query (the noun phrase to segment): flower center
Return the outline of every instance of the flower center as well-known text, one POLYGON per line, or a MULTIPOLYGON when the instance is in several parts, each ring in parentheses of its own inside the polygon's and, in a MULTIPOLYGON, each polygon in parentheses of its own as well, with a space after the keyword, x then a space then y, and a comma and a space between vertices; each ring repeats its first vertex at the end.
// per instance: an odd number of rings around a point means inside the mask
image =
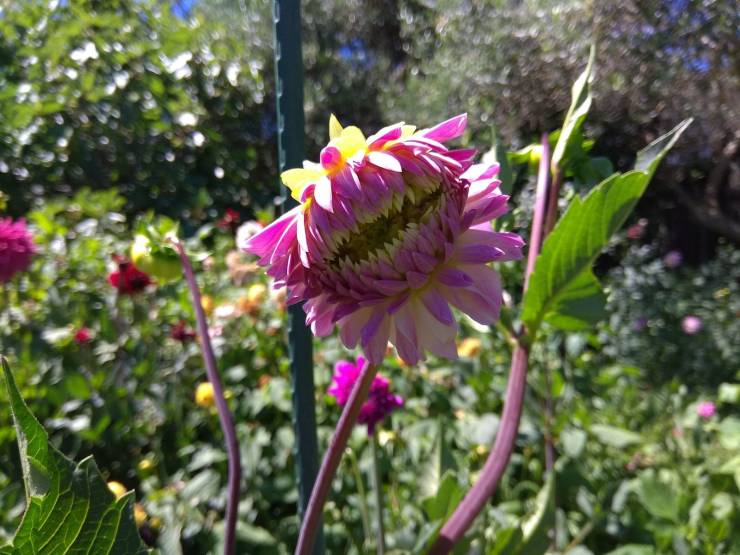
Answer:
POLYGON ((413 224, 423 224, 430 215, 438 211, 442 201, 444 188, 440 182, 434 189, 423 190, 406 183, 411 193, 400 197, 401 203, 393 202, 388 213, 381 212, 373 219, 362 224, 337 246, 328 262, 330 266, 337 269, 345 259, 358 263, 367 259, 372 253, 386 249, 398 239, 402 237, 404 232, 413 224))

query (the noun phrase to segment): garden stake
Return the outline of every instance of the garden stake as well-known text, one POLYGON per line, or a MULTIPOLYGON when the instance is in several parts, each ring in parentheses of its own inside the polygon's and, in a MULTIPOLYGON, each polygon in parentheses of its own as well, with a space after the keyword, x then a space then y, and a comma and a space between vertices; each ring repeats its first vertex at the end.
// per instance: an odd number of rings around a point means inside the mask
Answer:
POLYGON ((235 555, 235 536, 240 490, 241 471, 239 446, 233 420, 223 393, 223 388, 218 375, 216 360, 211 344, 206 317, 201 302, 201 296, 191 263, 181 243, 174 237, 171 241, 179 254, 191 296, 196 317, 198 332, 208 379, 213 388, 214 398, 222 430, 224 434, 228 459, 228 488, 224 540, 224 555, 235 555))
MULTIPOLYGON (((274 0, 273 4, 278 138, 280 171, 301 166, 304 158, 303 67, 302 62, 299 0, 274 0)), ((318 468, 318 450, 312 346, 312 335, 305 323, 305 312, 301 303, 288 306, 288 338, 292 384, 293 420, 296 440, 295 449, 299 497, 298 502, 298 516, 302 519, 306 511, 318 468)), ((319 555, 323 553, 323 534, 319 533, 313 553, 319 555)), ((285 212, 296 203, 289 195, 285 195, 282 207, 285 212)))
MULTIPOLYGON (((494 492, 507 466, 513 450, 523 407, 529 356, 529 339, 525 329, 523 334, 518 338, 512 357, 510 374, 499 428, 494 443, 478 480, 469 491, 443 527, 427 555, 441 555, 449 553, 458 541, 463 537, 494 492)), ((538 255, 541 249, 548 188, 549 146, 547 135, 542 136, 542 154, 539 167, 534 215, 525 278, 524 291, 526 289, 538 255)))
POLYGON ((371 384, 378 370, 377 366, 367 362, 360 376, 353 386, 351 394, 344 408, 329 446, 321 465, 316 482, 315 482, 301 528, 295 554, 300 555, 306 555, 311 552, 320 524, 322 511, 336 471, 362 407, 368 396, 371 384))

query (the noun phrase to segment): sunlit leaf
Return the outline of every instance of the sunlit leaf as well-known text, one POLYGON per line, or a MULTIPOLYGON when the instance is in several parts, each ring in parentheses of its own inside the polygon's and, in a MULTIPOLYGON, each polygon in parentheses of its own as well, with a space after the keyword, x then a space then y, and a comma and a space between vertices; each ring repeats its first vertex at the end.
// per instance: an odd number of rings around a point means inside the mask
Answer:
POLYGON ((126 555, 144 554, 148 552, 141 541, 133 517, 133 493, 129 492, 118 499, 110 492, 91 456, 76 464, 65 457, 49 443, 48 435, 23 401, 6 361, 2 359, 3 372, 16 430, 27 497, 27 506, 20 525, 10 545, 0 548, 0 554, 10 555, 72 553, 102 553, 126 555))

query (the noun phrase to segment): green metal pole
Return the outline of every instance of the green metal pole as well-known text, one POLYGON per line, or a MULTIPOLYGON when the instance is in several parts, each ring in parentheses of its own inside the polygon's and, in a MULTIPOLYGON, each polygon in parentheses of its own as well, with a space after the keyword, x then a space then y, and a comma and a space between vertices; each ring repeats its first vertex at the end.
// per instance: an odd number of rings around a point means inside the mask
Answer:
MULTIPOLYGON (((299 0, 273 0, 273 14, 275 38, 276 90, 280 171, 301 166, 304 159, 304 140, 303 73, 299 0)), ((318 446, 316 430, 312 344, 312 336, 305 323, 305 315, 302 305, 293 305, 288 309, 290 363, 293 385, 293 416, 296 439, 296 454, 299 495, 299 514, 302 519, 312 491, 318 469, 318 446)), ((313 554, 324 554, 323 534, 318 534, 313 554)), ((289 209, 296 202, 288 195, 284 195, 283 209, 289 209)))

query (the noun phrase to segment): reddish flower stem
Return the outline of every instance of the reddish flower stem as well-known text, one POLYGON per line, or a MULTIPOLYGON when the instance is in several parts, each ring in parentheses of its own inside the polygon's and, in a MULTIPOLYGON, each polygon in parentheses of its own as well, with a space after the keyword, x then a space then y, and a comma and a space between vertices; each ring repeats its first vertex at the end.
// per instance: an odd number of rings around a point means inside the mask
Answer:
POLYGON ((228 459, 228 490, 224 539, 224 555, 235 555, 235 549, 237 516, 240 493, 241 467, 239 446, 233 419, 228 407, 218 373, 215 356, 211 344, 206 316, 201 303, 201 296, 191 263, 181 243, 177 239, 172 239, 172 243, 179 254, 191 296, 196 317, 198 333, 208 379, 213 388, 214 398, 222 430, 224 434, 228 459))
POLYGON ((368 396, 371 384, 378 370, 377 366, 367 362, 359 378, 353 387, 349 398, 344 408, 329 446, 321 465, 303 520, 295 553, 297 555, 307 555, 311 553, 317 532, 320 526, 322 511, 331 486, 332 481, 340 462, 350 435, 359 415, 361 408, 368 396))
MULTIPOLYGON (((429 551, 427 555, 443 555, 449 553, 457 542, 462 538, 495 491, 512 455, 522 412, 529 358, 526 329, 523 336, 517 339, 517 345, 513 352, 510 373, 500 425, 493 446, 477 481, 469 491, 444 526, 429 551)), ((549 145, 546 134, 542 137, 542 153, 539 167, 533 223, 524 286, 525 292, 529 283, 529 279, 534 269, 536 258, 541 249, 543 237, 543 224, 545 216, 549 175, 549 145)))

